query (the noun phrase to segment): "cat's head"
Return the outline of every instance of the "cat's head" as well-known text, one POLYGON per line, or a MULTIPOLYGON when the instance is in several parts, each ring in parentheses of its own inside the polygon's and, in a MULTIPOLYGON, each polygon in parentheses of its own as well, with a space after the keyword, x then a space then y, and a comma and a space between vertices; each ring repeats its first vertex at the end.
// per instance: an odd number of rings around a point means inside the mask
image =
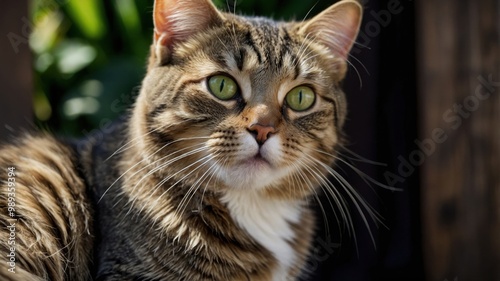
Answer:
POLYGON ((156 0, 154 10, 155 32, 147 74, 143 82, 142 89, 134 110, 132 137, 141 140, 140 148, 145 159, 164 177, 171 177, 176 180, 186 180, 203 188, 226 188, 265 189, 271 193, 294 197, 309 194, 311 188, 321 183, 327 169, 333 162, 346 113, 344 96, 339 84, 346 74, 348 53, 357 35, 361 18, 362 8, 356 1, 348 0, 337 3, 313 18, 303 22, 277 22, 262 18, 238 16, 218 11, 209 0, 156 0))

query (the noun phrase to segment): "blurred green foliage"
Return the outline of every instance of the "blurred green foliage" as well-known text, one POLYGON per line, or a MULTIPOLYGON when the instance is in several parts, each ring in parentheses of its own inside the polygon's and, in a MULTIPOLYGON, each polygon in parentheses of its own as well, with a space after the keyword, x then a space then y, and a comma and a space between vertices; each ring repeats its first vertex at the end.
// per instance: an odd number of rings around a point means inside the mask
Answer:
MULTIPOLYGON (((34 108, 38 124, 64 135, 81 136, 94 129, 100 127, 127 111, 138 93, 141 80, 145 73, 145 67, 153 30, 152 18, 153 0, 83 0, 33 0, 31 13, 34 27, 30 42, 34 55, 35 83, 34 108)), ((214 0, 215 4, 223 10, 249 15, 268 16, 278 19, 293 19, 302 20, 309 11, 313 15, 330 5, 332 1, 276 0, 214 0)))

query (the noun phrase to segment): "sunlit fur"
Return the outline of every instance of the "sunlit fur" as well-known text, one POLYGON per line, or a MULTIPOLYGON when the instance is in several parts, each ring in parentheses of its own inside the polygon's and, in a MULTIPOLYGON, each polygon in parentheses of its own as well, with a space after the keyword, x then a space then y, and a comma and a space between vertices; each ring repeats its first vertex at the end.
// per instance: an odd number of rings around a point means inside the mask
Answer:
POLYGON ((71 148, 59 142, 53 137, 45 135, 38 137, 27 136, 18 140, 16 145, 3 146, 0 150, 0 167, 2 167, 1 184, 3 189, 0 193, 0 220, 2 224, 2 236, 0 240, 2 261, 0 268, 0 280, 26 281, 49 280, 87 280, 91 279, 90 266, 90 259, 92 254, 93 232, 93 223, 91 203, 87 195, 84 181, 77 171, 76 158, 71 148), (7 176, 9 167, 13 167, 15 187, 15 213, 17 217, 9 217, 7 210, 8 195, 7 188, 7 176), (7 256, 10 252, 10 248, 15 248, 16 262, 15 274, 8 271, 7 256), (10 231, 6 227, 15 223, 15 244, 8 244, 10 231))
MULTIPOLYGON (((60 248, 68 247, 68 253, 46 253, 64 260, 54 265, 33 262, 46 269, 22 269, 51 280, 86 280, 89 273, 100 280, 294 280, 308 270, 304 266, 310 250, 315 223, 310 204, 322 187, 340 210, 339 218, 353 226, 346 201, 352 202, 358 211, 374 215, 348 183, 332 167, 342 143, 342 127, 346 113, 346 105, 340 85, 347 69, 347 55, 359 28, 361 8, 357 2, 346 0, 330 8, 311 20, 303 22, 278 22, 256 17, 243 17, 217 11, 210 2, 203 0, 157 0, 155 6, 155 33, 146 76, 139 96, 129 116, 101 139, 96 137, 68 146, 50 138, 34 138, 43 147, 57 146, 34 157, 49 163, 56 162, 65 168, 32 171, 48 177, 55 171, 74 171, 40 185, 41 190, 74 190, 72 206, 62 208, 61 212, 70 216, 64 221, 55 220, 46 224, 63 224, 75 218, 80 219, 73 231, 79 231, 81 238, 61 242, 60 248), (231 76, 239 86, 239 92, 234 99, 223 101, 211 94, 207 86, 207 78, 220 74, 231 76), (316 94, 315 104, 309 109, 299 112, 290 109, 284 100, 288 92, 301 85, 309 86, 316 94), (95 207, 95 232, 90 235, 90 208, 84 200, 92 200, 95 207), (273 128, 265 139, 253 129, 255 124, 273 128), (94 242, 94 262, 85 259, 92 251, 82 246, 94 242), (342 198, 338 189, 343 189, 349 198, 342 198), (87 185, 88 197, 82 193, 83 184, 87 185), (73 161, 76 157, 81 159, 77 169, 73 161), (332 177, 339 181, 337 186, 328 180, 332 177), (48 269, 67 273, 46 273, 48 269), (82 270, 71 271, 81 266, 82 270)), ((20 233, 36 245, 57 247, 52 237, 60 234, 42 233, 38 235, 20 233)), ((44 204, 50 216, 51 207, 33 199, 27 203, 35 208, 44 204)), ((12 155, 14 166, 24 162, 12 155)), ((7 165, 7 158, 0 154, 1 165, 7 165)), ((18 189, 24 192, 30 188, 28 183, 18 189)), ((22 172, 23 181, 30 181, 28 174, 22 172)), ((9 154, 19 148, 7 147, 9 154)))

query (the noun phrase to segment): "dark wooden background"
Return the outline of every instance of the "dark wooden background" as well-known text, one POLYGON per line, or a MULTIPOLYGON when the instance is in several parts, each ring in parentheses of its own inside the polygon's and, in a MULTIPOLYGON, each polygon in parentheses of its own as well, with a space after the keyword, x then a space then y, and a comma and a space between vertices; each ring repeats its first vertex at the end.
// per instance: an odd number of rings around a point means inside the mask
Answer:
POLYGON ((31 126, 33 117, 32 104, 33 81, 32 74, 32 64, 30 51, 28 43, 28 38, 31 26, 27 26, 23 18, 28 19, 28 0, 16 1, 1 0, 2 12, 0 12, 0 140, 5 140, 21 127, 26 127, 31 126))
POLYGON ((418 2, 417 13, 420 17, 418 25, 419 90, 420 138, 428 138, 436 128, 443 130, 447 137, 426 160, 421 170, 422 214, 425 264, 429 280, 452 279, 457 276, 459 280, 500 280, 500 0, 467 0, 461 1, 445 0, 437 1, 425 0, 418 2))
MULTIPOLYGON (((467 280, 500 281, 500 0, 430 1, 369 0, 365 5, 365 17, 362 29, 365 36, 357 39, 364 46, 356 46, 353 54, 361 63, 351 60, 358 70, 362 85, 356 72, 351 70, 345 86, 349 102, 349 120, 346 125, 351 149, 369 159, 385 163, 386 167, 359 163, 358 168, 386 185, 390 181, 403 191, 393 192, 376 187, 374 193, 354 172, 347 172, 348 179, 385 218, 388 229, 372 225, 377 243, 376 249, 372 244, 359 217, 355 218, 357 223, 358 250, 344 238, 342 246, 322 257, 313 275, 314 280, 421 280, 438 281, 467 280), (398 4, 402 11, 384 18, 384 12, 398 4)), ((7 35, 12 32, 22 37, 26 23, 21 20, 27 14, 27 0, 13 1, 2 0, 2 10, 0 20, 0 139, 10 140, 10 132, 32 126, 32 75, 31 58, 27 44, 19 44, 19 52, 15 53, 7 35)))

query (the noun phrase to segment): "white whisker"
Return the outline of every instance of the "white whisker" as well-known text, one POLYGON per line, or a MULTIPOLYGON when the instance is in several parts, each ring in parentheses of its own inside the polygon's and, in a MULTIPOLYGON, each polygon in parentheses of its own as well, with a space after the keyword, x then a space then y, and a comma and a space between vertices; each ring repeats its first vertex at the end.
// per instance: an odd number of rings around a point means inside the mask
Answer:
MULTIPOLYGON (((201 139, 207 139, 210 137, 195 137, 193 138, 182 138, 171 142, 164 145, 158 149, 157 150, 133 165, 123 173, 108 187, 100 198, 99 197, 98 204, 99 204, 103 198, 111 188, 113 186, 127 173, 138 165, 154 156, 157 153, 162 150, 166 147, 172 144, 183 141, 201 139)), ((174 153, 172 153, 154 162, 147 165, 132 175, 133 176, 141 171, 150 165, 165 158, 169 156, 174 153)), ((185 148, 182 150, 187 149, 189 148, 185 148)), ((174 152, 175 153, 179 151, 174 152)), ((193 147, 195 146, 190 146, 193 147)))
MULTIPOLYGON (((353 236, 357 244, 354 225, 350 214, 348 211, 348 205, 343 198, 334 185, 325 177, 323 172, 319 170, 317 164, 312 161, 308 161, 308 163, 312 164, 316 171, 311 171, 312 170, 308 165, 304 165, 304 167, 308 168, 314 175, 321 183, 326 189, 328 197, 326 196, 331 203, 329 195, 334 201, 336 206, 338 207, 343 221, 349 226, 348 231, 349 235, 353 236)), ((340 221, 338 217, 334 207, 332 205, 331 207, 338 222, 340 221)))
MULTIPOLYGON (((129 149, 135 145, 135 144, 127 146, 133 142, 137 142, 140 140, 144 139, 146 136, 159 130, 162 130, 169 127, 173 126, 174 124, 170 124, 167 123, 144 134, 137 136, 124 144, 108 157, 105 160, 105 162, 116 155, 117 154, 121 153, 129 149), (128 146, 127 148, 124 147, 128 146)), ((176 125, 183 124, 181 123, 186 122, 188 121, 184 121, 175 124, 176 125)))
MULTIPOLYGON (((153 188, 151 192, 151 195, 147 198, 149 199, 155 193, 158 188, 167 182, 171 179, 176 177, 179 174, 190 168, 195 165, 206 160, 206 158, 208 158, 212 157, 211 155, 207 155, 179 170, 175 173, 163 179, 157 184, 153 188)), ((153 205, 154 205, 159 202, 160 199, 169 191, 178 184, 180 183, 189 176, 196 171, 201 166, 199 166, 194 169, 182 177, 173 184, 166 189, 161 195, 156 198, 153 205)), ((143 206, 139 212, 140 213, 142 212, 145 206, 143 206)), ((149 209, 153 209, 155 208, 151 208, 149 209)))
MULTIPOLYGON (((349 167, 350 168, 364 180, 367 185, 372 186, 368 183, 370 182, 380 187, 393 191, 402 191, 401 189, 392 187, 381 183, 372 178, 345 160, 340 157, 320 150, 314 149, 316 151, 323 154, 328 155, 343 163, 349 167)), ((371 162, 373 163, 380 164, 380 163, 375 162, 371 162)))
MULTIPOLYGON (((185 150, 189 150, 189 152, 175 157, 161 164, 155 168, 150 171, 145 175, 134 185, 132 189, 129 193, 134 194, 136 189, 139 185, 139 183, 154 173, 177 161, 184 159, 184 158, 205 150, 204 147, 193 150, 192 151, 192 147, 198 146, 204 144, 199 144, 190 146, 177 151, 173 152, 168 155, 161 158, 152 163, 151 163, 137 171, 130 176, 132 177, 139 173, 148 166, 156 164, 156 163, 165 159, 177 153, 181 152, 185 150)), ((126 214, 130 213, 137 198, 135 196, 126 204, 130 204, 129 210, 126 214)), ((163 183, 160 181, 155 187, 163 183)), ((153 195, 152 193, 150 197, 153 195)))
POLYGON ((337 172, 327 165, 323 163, 316 159, 309 156, 309 158, 317 163, 326 169, 331 176, 336 179, 349 197, 358 211, 361 217, 369 232, 372 241, 375 247, 376 247, 375 239, 365 215, 364 216, 363 207, 364 208, 373 221, 381 224, 385 226, 382 221, 381 215, 368 204, 365 201, 344 178, 337 172))
MULTIPOLYGON (((215 164, 212 164, 198 179, 190 188, 186 194, 184 196, 182 200, 181 200, 177 209, 178 209, 184 204, 185 206, 181 210, 179 213, 184 213, 187 206, 201 185, 212 170, 215 164), (187 196, 187 201, 185 200, 186 198, 187 196)), ((216 155, 211 157, 199 166, 201 167, 205 165, 218 156, 216 155)))
MULTIPOLYGON (((305 177, 304 178, 303 172, 299 165, 292 163, 293 166, 296 167, 296 172, 292 174, 297 181, 297 184, 302 190, 303 188, 302 184, 300 184, 300 179, 297 178, 297 176, 301 177, 303 181, 307 184, 309 188, 313 193, 316 200, 322 212, 323 217, 323 221, 327 235, 329 235, 329 223, 327 217, 326 212, 321 201, 314 185, 310 180, 305 177)), ((333 211, 338 225, 340 222, 334 208, 333 204, 328 196, 326 196, 327 199, 332 210, 333 211)), ((306 164, 302 164, 300 165, 304 165, 306 164)))
MULTIPOLYGON (((374 165, 386 167, 388 165, 387 164, 370 160, 364 157, 359 155, 345 147, 346 146, 341 146, 342 150, 343 151, 347 152, 352 155, 353 155, 353 157, 345 155, 341 151, 337 152, 338 154, 343 156, 343 157, 353 161, 365 163, 374 165)), ((318 152, 329 155, 332 155, 322 151, 318 150, 318 152)))

